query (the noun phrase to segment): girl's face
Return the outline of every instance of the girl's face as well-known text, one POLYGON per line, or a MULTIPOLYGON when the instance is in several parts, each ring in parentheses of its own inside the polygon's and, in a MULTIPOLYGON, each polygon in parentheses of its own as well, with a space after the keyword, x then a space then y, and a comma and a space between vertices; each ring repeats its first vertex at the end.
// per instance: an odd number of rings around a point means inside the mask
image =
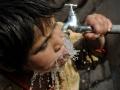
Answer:
MULTIPOLYGON (((67 50, 64 45, 64 34, 61 30, 61 28, 55 21, 53 25, 54 25, 54 27, 52 31, 51 29, 47 36, 42 36, 42 38, 39 32, 38 31, 40 30, 35 30, 38 32, 35 32, 35 38, 36 38, 31 50, 30 51, 28 61, 28 65, 32 70, 36 70, 43 73, 46 72, 50 71, 51 69, 55 68, 56 64, 58 64, 60 66, 64 65, 66 59, 64 59, 68 57, 68 55, 69 55, 67 50)), ((37 27, 34 28, 37 29, 37 27)))

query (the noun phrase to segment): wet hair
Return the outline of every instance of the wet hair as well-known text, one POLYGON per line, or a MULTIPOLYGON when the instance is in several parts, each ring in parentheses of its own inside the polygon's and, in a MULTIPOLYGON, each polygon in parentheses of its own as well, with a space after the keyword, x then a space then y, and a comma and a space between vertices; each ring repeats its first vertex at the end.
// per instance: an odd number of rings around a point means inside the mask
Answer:
POLYGON ((46 0, 0 0, 0 68, 1 68, 5 70, 18 70, 22 69, 23 66, 26 62, 26 58, 27 54, 33 43, 34 37, 33 26, 38 24, 38 18, 47 17, 51 16, 51 15, 59 9, 61 8, 64 3, 64 2, 58 7, 52 4, 46 0))

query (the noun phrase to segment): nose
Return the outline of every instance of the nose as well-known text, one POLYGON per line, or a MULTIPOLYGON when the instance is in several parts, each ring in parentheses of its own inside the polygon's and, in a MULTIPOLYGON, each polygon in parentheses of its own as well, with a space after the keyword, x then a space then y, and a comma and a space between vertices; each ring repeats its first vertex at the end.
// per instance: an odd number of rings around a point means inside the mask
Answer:
POLYGON ((63 57, 70 56, 69 51, 64 45, 63 48, 62 53, 63 57))

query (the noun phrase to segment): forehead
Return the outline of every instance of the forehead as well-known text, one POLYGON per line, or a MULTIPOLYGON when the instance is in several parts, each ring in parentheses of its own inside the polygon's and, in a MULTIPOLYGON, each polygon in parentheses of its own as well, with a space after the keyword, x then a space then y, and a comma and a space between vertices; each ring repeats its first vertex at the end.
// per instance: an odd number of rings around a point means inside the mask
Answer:
POLYGON ((46 37, 47 37, 53 29, 54 25, 56 22, 54 17, 53 16, 51 17, 39 18, 36 26, 35 25, 33 29, 34 31, 35 41, 37 38, 46 37))
MULTIPOLYGON (((37 26, 35 25, 33 29, 34 30, 34 41, 32 46, 32 50, 34 50, 34 48, 36 48, 36 47, 40 47, 43 43, 45 43, 46 39, 49 39, 50 36, 52 35, 52 33, 56 25, 56 22, 55 19, 51 18, 47 22, 46 19, 44 20, 42 19, 43 20, 42 23, 40 23, 40 25, 37 26)), ((40 21, 41 22, 41 21, 40 21)))

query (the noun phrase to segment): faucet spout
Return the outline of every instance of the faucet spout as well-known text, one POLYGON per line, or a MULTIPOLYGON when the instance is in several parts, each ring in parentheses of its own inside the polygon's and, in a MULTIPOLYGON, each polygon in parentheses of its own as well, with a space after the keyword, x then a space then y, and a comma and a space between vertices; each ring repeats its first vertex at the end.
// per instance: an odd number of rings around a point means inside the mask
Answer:
POLYGON ((66 6, 70 6, 70 9, 69 14, 67 20, 64 24, 62 30, 63 32, 68 33, 68 29, 70 29, 74 32, 80 33, 85 32, 91 32, 92 31, 92 27, 91 26, 81 25, 78 21, 78 19, 73 9, 73 6, 77 7, 77 5, 73 4, 65 4, 66 6))
POLYGON ((77 5, 73 4, 65 4, 66 6, 70 6, 70 9, 69 14, 67 20, 64 25, 62 29, 63 32, 67 32, 67 29, 74 27, 77 27, 78 25, 77 17, 73 9, 73 6, 77 7, 77 5))

